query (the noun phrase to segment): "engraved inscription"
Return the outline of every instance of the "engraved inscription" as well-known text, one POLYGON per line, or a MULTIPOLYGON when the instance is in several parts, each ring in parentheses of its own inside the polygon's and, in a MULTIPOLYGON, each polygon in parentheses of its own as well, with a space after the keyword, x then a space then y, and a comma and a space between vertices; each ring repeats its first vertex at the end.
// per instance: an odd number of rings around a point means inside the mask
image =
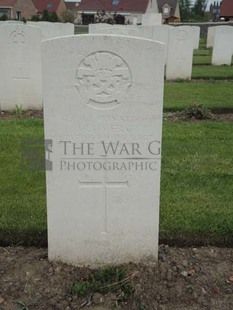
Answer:
POLYGON ((132 78, 130 70, 125 61, 120 57, 113 53, 107 52, 97 52, 88 56, 84 59, 80 63, 76 73, 76 86, 83 100, 88 104, 97 109, 108 109, 117 106, 122 103, 132 82, 132 78))
POLYGON ((187 31, 182 29, 183 30, 179 30, 177 36, 176 35, 176 40, 180 41, 181 39, 181 41, 189 39, 188 38, 188 32, 187 31))
POLYGON ((22 30, 17 30, 13 31, 10 35, 10 38, 11 42, 20 44, 26 44, 27 42, 27 37, 24 31, 22 30))

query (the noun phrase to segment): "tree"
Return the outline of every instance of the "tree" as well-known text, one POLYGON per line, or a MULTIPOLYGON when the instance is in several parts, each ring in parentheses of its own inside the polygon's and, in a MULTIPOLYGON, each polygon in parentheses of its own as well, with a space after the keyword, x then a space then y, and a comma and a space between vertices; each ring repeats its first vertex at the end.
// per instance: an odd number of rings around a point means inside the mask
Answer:
POLYGON ((49 13, 47 10, 44 10, 40 19, 42 21, 55 22, 59 22, 59 19, 56 13, 56 12, 49 13))
POLYGON ((66 23, 74 23, 75 18, 75 14, 74 11, 70 10, 65 10, 61 13, 62 19, 62 21, 66 23))
POLYGON ((190 19, 191 15, 191 1, 189 0, 179 0, 180 9, 181 21, 186 21, 190 19))
POLYGON ((195 19, 202 20, 205 15, 205 11, 207 6, 208 0, 196 0, 196 1, 192 10, 193 14, 193 16, 195 19))

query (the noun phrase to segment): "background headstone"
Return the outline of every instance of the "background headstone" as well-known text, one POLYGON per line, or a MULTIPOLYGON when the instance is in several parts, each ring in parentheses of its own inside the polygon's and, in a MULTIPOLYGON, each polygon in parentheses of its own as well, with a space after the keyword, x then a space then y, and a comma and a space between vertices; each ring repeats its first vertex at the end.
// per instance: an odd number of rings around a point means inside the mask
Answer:
POLYGON ((42 107, 42 83, 41 60, 41 33, 40 29, 23 24, 7 23, 0 26, 0 36, 1 40, 0 49, 0 105, 2 110, 10 110, 15 109, 16 105, 25 109, 38 109, 42 107))
POLYGON ((211 26, 213 27, 208 27, 207 34, 207 40, 206 47, 209 48, 213 47, 214 41, 215 30, 217 26, 211 26))
POLYGON ((162 23, 162 14, 160 13, 147 13, 142 15, 142 25, 145 26, 150 26, 161 25, 162 23))
POLYGON ((198 49, 199 48, 200 34, 200 27, 198 26, 191 26, 194 32, 194 49, 198 49))
POLYGON ((127 26, 119 25, 110 25, 106 27, 102 24, 102 26, 92 28, 91 31, 96 34, 112 34, 130 36, 137 37, 154 40, 165 44, 165 62, 167 61, 168 47, 169 34, 169 30, 171 27, 167 25, 147 26, 135 26, 131 25, 127 26))
POLYGON ((233 27, 231 26, 219 26, 215 28, 214 41, 212 56, 212 65, 231 65, 232 58, 233 52, 233 27))
POLYGON ((37 27, 41 29, 42 33, 42 40, 50 39, 52 38, 70 35, 74 35, 74 24, 70 23, 65 23, 55 22, 57 23, 50 22, 46 22, 40 21, 42 22, 28 22, 29 25, 37 27))
POLYGON ((185 79, 191 79, 192 70, 193 50, 196 45, 195 32, 191 26, 181 26, 179 27, 171 27, 169 30, 169 36, 168 53, 166 69, 166 80, 185 79))
POLYGON ((100 265, 153 260, 157 260, 158 246, 161 147, 162 113, 163 109, 164 57, 164 45, 155 41, 129 37, 109 35, 83 35, 49 40, 43 43, 44 110, 46 139, 53 139, 53 150, 51 157, 53 169, 47 172, 48 236, 49 260, 58 260, 76 265, 89 265, 93 267, 100 265))

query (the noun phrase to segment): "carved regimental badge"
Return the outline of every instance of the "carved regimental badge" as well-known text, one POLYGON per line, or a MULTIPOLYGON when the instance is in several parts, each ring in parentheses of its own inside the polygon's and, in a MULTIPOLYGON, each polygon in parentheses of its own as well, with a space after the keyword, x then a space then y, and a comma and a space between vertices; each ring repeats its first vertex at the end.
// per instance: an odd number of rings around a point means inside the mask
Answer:
POLYGON ((176 39, 180 41, 181 40, 187 40, 189 35, 187 31, 182 29, 183 30, 179 30, 177 36, 176 34, 176 39))
POLYGON ((20 29, 16 29, 18 30, 14 31, 10 34, 10 38, 11 42, 21 44, 26 44, 27 42, 27 37, 24 31, 20 29))
POLYGON ((120 57, 115 54, 108 52, 97 52, 88 56, 81 61, 76 73, 76 86, 83 100, 88 104, 97 109, 108 109, 116 106, 122 103, 132 82, 132 78, 130 70, 126 62, 120 57))

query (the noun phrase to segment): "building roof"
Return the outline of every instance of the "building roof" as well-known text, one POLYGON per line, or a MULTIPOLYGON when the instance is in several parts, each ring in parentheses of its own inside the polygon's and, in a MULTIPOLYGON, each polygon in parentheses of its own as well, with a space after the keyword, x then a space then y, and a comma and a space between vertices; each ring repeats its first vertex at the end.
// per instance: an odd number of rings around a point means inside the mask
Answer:
POLYGON ((233 1, 231 0, 223 0, 220 7, 220 16, 221 16, 225 17, 224 16, 228 17, 233 16, 233 1))
POLYGON ((33 0, 33 2, 35 6, 38 11, 38 13, 41 13, 45 10, 47 10, 49 13, 56 12, 58 7, 61 0, 33 0))
POLYGON ((167 4, 171 7, 171 11, 169 15, 171 16, 175 16, 175 14, 176 8, 178 4, 178 0, 157 0, 159 13, 163 13, 162 10, 162 9, 165 4, 167 4))
POLYGON ((16 2, 16 0, 0 0, 0 7, 13 7, 16 2))
POLYGON ((145 13, 148 5, 149 0, 81 0, 81 2, 77 8, 78 11, 96 11, 101 10, 119 12, 119 11, 130 12, 136 12, 145 13))

